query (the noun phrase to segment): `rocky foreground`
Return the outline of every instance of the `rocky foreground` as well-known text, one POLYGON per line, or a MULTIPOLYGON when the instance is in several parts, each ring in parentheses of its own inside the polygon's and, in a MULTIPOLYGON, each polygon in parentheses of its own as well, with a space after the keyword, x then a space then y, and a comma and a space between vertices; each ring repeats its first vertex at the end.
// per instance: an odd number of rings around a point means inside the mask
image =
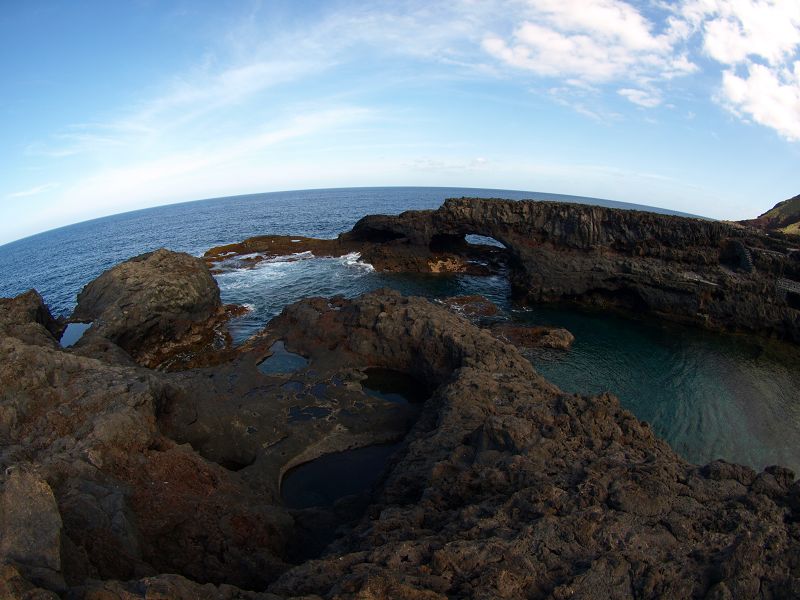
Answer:
MULTIPOLYGON (((289 306, 259 336, 233 349, 221 325, 234 308, 223 306, 207 265, 196 258, 161 250, 116 266, 83 290, 75 314, 94 323, 74 347, 63 349, 57 341, 65 324, 53 319, 35 291, 0 302, 0 598, 102 600, 162 599, 389 598, 800 598, 800 485, 789 470, 774 466, 761 473, 720 460, 701 467, 686 463, 610 395, 587 397, 565 394, 541 377, 508 339, 521 332, 481 329, 449 307, 383 290, 351 300, 311 298, 289 306), (378 484, 365 495, 348 497, 330 507, 289 509, 281 499, 281 481, 290 468, 334 451, 388 442, 399 444, 378 484), (415 375, 429 399, 417 407, 385 402, 365 394, 362 385, 368 367, 386 367, 415 375), (291 374, 264 374, 257 365, 277 350, 276 341, 309 359, 308 367, 291 374), (294 418, 300 411, 320 418, 294 418)), ((527 343, 549 336, 549 343, 569 345, 568 332, 532 332, 527 343)), ((482 231, 516 249, 522 240, 489 228, 482 231)), ((559 253, 554 245, 531 241, 531 252, 559 253)), ((451 300, 460 310, 478 300, 451 300)), ((590 219, 583 235, 594 241, 590 219)))

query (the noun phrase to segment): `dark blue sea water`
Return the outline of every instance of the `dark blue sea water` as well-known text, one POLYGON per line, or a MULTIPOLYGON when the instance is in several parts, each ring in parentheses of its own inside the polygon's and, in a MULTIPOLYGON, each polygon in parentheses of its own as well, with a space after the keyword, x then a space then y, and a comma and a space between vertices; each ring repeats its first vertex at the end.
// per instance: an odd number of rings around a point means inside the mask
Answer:
MULTIPOLYGON (((261 263, 256 269, 242 269, 231 263, 217 278, 225 301, 249 305, 253 311, 231 324, 231 332, 238 341, 254 333, 287 304, 308 295, 355 295, 380 287, 393 287, 405 293, 434 298, 479 292, 502 306, 506 319, 568 327, 577 337, 573 349, 567 352, 543 351, 529 355, 536 368, 565 391, 589 394, 608 390, 619 396, 624 406, 646 421, 684 457, 700 464, 719 457, 761 468, 770 464, 783 464, 800 470, 800 352, 795 347, 737 336, 727 336, 654 321, 632 320, 612 315, 541 306, 522 310, 512 305, 507 281, 501 277, 484 278, 464 275, 393 275, 376 273, 354 255, 334 259, 305 256, 300 260, 278 259, 261 263)), ((0 296, 14 295, 32 287, 39 290, 56 314, 70 314, 78 291, 102 271, 127 258, 162 246, 199 255, 210 247, 262 234, 287 234, 333 238, 367 214, 394 214, 410 209, 437 208, 446 197, 472 196, 561 200, 642 209, 646 207, 593 199, 512 191, 451 188, 360 188, 272 193, 200 201, 133 212, 61 228, 0 247, 0 296)))

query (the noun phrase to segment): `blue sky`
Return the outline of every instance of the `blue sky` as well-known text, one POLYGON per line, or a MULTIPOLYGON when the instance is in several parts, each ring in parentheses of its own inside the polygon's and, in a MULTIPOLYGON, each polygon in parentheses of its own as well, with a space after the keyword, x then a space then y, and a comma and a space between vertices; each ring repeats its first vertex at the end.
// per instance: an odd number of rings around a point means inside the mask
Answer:
POLYGON ((123 2, 3 0, 0 13, 0 243, 65 224, 142 207, 225 195, 318 187, 390 185, 474 186, 585 195, 659 206, 719 218, 752 217, 800 191, 800 3, 795 0, 684 0, 680 2, 603 0, 302 1, 221 2, 145 0, 123 2))

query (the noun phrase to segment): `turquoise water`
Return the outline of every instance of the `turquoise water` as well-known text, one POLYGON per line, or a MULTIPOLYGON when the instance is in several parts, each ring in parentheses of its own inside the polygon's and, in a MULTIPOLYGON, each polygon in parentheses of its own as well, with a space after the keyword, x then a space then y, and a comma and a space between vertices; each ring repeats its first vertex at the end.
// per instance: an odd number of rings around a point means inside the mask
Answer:
MULTIPOLYGON (((239 342, 260 329, 287 304, 308 296, 355 295, 381 287, 392 287, 405 293, 433 298, 476 293, 489 297, 504 309, 503 318, 526 322, 564 326, 576 335, 574 347, 568 352, 550 351, 528 355, 537 369, 565 391, 588 394, 610 391, 640 418, 646 420, 684 457, 700 464, 719 457, 760 468, 780 463, 800 472, 800 354, 797 347, 705 332, 654 321, 638 321, 611 315, 545 307, 521 311, 511 304, 506 278, 453 275, 393 275, 376 273, 354 255, 334 259, 303 256, 299 260, 275 259, 248 271, 231 265, 217 277, 224 301, 248 305, 253 310, 230 324, 233 336, 239 342)), ((81 287, 115 264, 130 257, 163 246, 199 255, 211 246, 238 241, 257 234, 284 234, 333 237, 367 214, 394 214, 411 209, 437 208, 446 197, 472 196, 564 200, 640 209, 644 207, 597 200, 527 192, 454 188, 360 188, 287 192, 207 200, 128 213, 55 230, 0 247, 0 296, 13 296, 32 287, 38 289, 56 314, 69 315, 81 287)), ((305 417, 299 405, 297 418, 305 417)))

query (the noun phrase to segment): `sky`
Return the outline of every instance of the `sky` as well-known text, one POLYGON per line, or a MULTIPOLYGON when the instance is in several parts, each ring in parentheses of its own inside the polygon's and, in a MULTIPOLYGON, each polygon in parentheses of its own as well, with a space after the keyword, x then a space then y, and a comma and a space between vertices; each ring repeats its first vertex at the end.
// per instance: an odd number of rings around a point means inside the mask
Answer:
POLYGON ((212 197, 281 190, 360 186, 449 186, 502 188, 589 196, 658 206, 715 218, 740 219, 759 215, 777 202, 800 193, 800 0, 455 0, 325 1, 79 0, 0 0, 0 244, 69 223, 145 207, 212 197))

